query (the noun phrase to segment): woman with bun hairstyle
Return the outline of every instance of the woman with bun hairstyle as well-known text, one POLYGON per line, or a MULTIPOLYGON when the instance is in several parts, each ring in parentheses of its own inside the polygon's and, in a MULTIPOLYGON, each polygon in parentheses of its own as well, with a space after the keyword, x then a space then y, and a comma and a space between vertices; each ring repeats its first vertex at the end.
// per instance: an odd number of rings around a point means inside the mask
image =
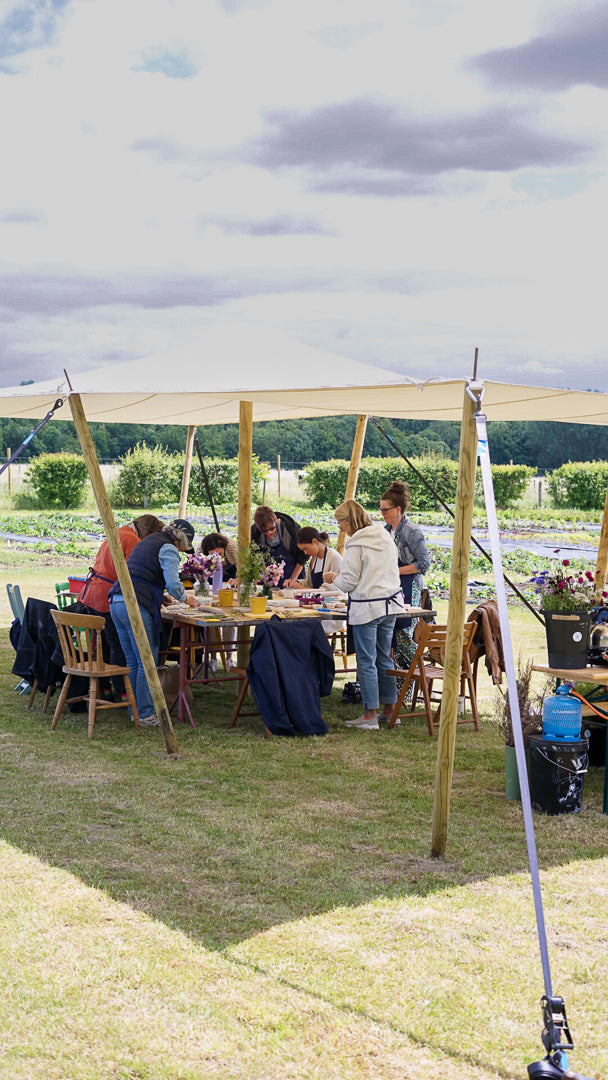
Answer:
POLYGON ((346 721, 346 726, 367 730, 377 730, 379 726, 377 712, 379 705, 383 705, 382 719, 387 719, 391 716, 397 697, 396 679, 386 673, 393 666, 390 653, 396 615, 403 610, 403 604, 396 547, 380 522, 373 523, 366 511, 357 501, 350 499, 335 509, 334 516, 340 528, 348 537, 340 573, 325 572, 324 579, 348 594, 349 622, 352 628, 364 711, 356 720, 346 721))
MULTIPOLYGON (((385 522, 385 529, 393 539, 397 548, 400 580, 405 604, 419 606, 423 584, 423 576, 431 566, 430 556, 421 529, 406 517, 406 512, 410 506, 409 490, 404 482, 394 481, 380 498, 380 510, 385 522)), ((414 654, 413 629, 418 619, 400 621, 396 628, 393 643, 395 666, 407 669, 414 654)))
POLYGON ((304 587, 318 589, 323 584, 324 572, 339 572, 342 564, 342 556, 336 551, 328 546, 329 536, 327 532, 320 532, 312 526, 306 526, 298 531, 296 538, 298 547, 309 559, 304 582, 304 587))

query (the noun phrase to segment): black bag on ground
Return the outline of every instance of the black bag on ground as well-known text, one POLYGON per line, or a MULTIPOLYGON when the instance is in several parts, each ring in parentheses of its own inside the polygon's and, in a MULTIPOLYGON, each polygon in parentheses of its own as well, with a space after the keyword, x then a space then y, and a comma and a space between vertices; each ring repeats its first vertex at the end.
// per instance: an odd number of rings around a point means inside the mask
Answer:
POLYGON ((357 704, 362 702, 362 697, 359 682, 346 682, 343 688, 342 695, 342 702, 348 704, 357 704))

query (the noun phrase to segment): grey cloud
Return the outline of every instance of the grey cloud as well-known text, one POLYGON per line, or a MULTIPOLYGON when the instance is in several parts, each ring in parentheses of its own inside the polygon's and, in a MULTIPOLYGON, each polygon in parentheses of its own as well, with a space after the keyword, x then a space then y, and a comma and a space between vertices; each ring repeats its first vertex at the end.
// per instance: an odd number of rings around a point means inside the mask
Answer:
POLYGON ((15 56, 34 48, 39 48, 49 43, 55 35, 65 9, 69 6, 70 0, 43 0, 43 3, 15 3, 12 9, 0 23, 0 57, 5 58, 15 56))
POLYGON ((174 140, 158 136, 158 137, 141 138, 133 141, 130 148, 137 152, 142 152, 150 154, 160 161, 165 162, 185 161, 189 156, 188 151, 174 140))
MULTIPOLYGON (((150 310, 162 310, 180 307, 210 307, 237 299, 290 292, 345 291, 366 289, 379 292, 394 291, 416 294, 427 291, 431 284, 425 275, 404 270, 389 274, 372 271, 365 273, 356 268, 342 267, 302 271, 279 267, 269 270, 235 270, 216 275, 126 275, 107 278, 84 277, 63 268, 52 271, 42 270, 28 274, 9 271, 0 274, 0 323, 7 325, 29 317, 52 318, 95 309, 111 310, 128 307, 150 310)), ((470 275, 447 275, 446 281, 453 284, 470 284, 470 275)))
POLYGON ((346 24, 342 24, 325 27, 315 33, 314 37, 326 45, 340 49, 347 49, 381 28, 381 23, 370 23, 365 25, 358 26, 346 24))
POLYGON ((477 113, 421 119, 400 111, 395 105, 370 99, 362 99, 304 112, 273 112, 266 115, 271 130, 258 141, 253 150, 255 162, 265 167, 306 167, 314 169, 330 169, 347 166, 406 174, 431 175, 462 169, 477 171, 510 171, 532 165, 564 164, 579 160, 584 149, 583 144, 530 130, 530 115, 510 106, 500 106, 477 113))
POLYGON ((337 234, 315 220, 286 214, 258 220, 252 220, 226 219, 213 221, 205 220, 203 225, 218 224, 225 232, 240 233, 255 236, 317 235, 324 236, 337 234))
POLYGON ((0 222, 7 224, 15 224, 19 225, 28 224, 46 224, 47 220, 45 215, 37 211, 19 210, 13 210, 0 213, 0 222))
POLYGON ((189 79, 197 74, 198 69, 188 57, 185 52, 171 53, 164 49, 158 48, 147 53, 140 64, 133 67, 133 71, 146 71, 150 73, 160 73, 171 79, 189 79))
POLYGON ((310 180, 307 186, 311 190, 322 193, 395 198, 402 197, 422 196, 439 192, 440 187, 434 179, 428 179, 396 172, 383 172, 379 170, 353 169, 341 167, 322 174, 316 174, 310 180))
POLYGON ((518 46, 494 50, 474 58, 468 66, 481 72, 493 83, 499 86, 536 88, 542 90, 560 90, 579 84, 590 84, 604 89, 608 87, 608 5, 602 4, 590 12, 573 11, 571 17, 557 30, 536 36, 526 43, 518 46))
POLYGON ((248 8, 253 8, 265 6, 268 2, 268 0, 220 0, 220 7, 228 14, 237 14, 241 11, 248 8))

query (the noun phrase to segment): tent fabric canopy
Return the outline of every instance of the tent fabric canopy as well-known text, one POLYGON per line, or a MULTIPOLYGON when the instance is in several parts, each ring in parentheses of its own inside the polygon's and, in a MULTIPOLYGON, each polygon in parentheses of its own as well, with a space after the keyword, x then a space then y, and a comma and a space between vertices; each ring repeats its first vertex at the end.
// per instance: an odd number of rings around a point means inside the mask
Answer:
MULTIPOLYGON (((461 421, 465 379, 415 379, 290 340, 275 332, 228 327, 211 327, 196 345, 176 348, 165 353, 68 375, 74 392, 79 393, 88 422, 200 425, 239 422, 239 401, 252 401, 254 421, 306 418, 354 413, 406 419, 461 421)), ((483 408, 490 420, 547 420, 608 425, 608 394, 486 381, 483 408)), ((64 375, 42 382, 0 389, 0 416, 35 420, 43 417, 59 397, 67 396, 70 387, 64 375)), ((57 411, 56 419, 72 420, 68 409, 57 411)))

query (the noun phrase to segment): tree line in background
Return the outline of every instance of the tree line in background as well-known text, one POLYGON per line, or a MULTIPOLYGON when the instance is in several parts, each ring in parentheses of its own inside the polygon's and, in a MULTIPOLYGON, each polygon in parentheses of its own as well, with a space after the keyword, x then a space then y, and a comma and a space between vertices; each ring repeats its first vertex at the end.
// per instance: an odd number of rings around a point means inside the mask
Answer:
MULTIPOLYGON (((567 461, 608 460, 608 427, 550 422, 517 421, 488 423, 491 457, 494 464, 514 463, 531 466, 536 471, 554 470, 567 461)), ((304 466, 311 462, 350 456, 357 419, 356 415, 312 419, 259 422, 253 425, 253 451, 259 460, 274 463, 279 453, 283 462, 304 466)), ((92 424, 90 428, 99 461, 116 461, 141 443, 160 446, 171 452, 184 453, 187 428, 171 425, 92 424)), ((461 425, 456 422, 382 419, 382 426, 408 457, 435 455, 457 460, 461 425)), ((20 461, 46 453, 68 452, 81 453, 73 424, 51 419, 25 449, 20 461)), ((199 444, 204 457, 231 459, 238 455, 238 424, 205 426, 198 429, 199 444)), ((0 445, 14 451, 33 429, 30 421, 0 419, 0 445)), ((371 457, 390 457, 395 453, 388 441, 369 422, 364 445, 364 455, 371 457)))

